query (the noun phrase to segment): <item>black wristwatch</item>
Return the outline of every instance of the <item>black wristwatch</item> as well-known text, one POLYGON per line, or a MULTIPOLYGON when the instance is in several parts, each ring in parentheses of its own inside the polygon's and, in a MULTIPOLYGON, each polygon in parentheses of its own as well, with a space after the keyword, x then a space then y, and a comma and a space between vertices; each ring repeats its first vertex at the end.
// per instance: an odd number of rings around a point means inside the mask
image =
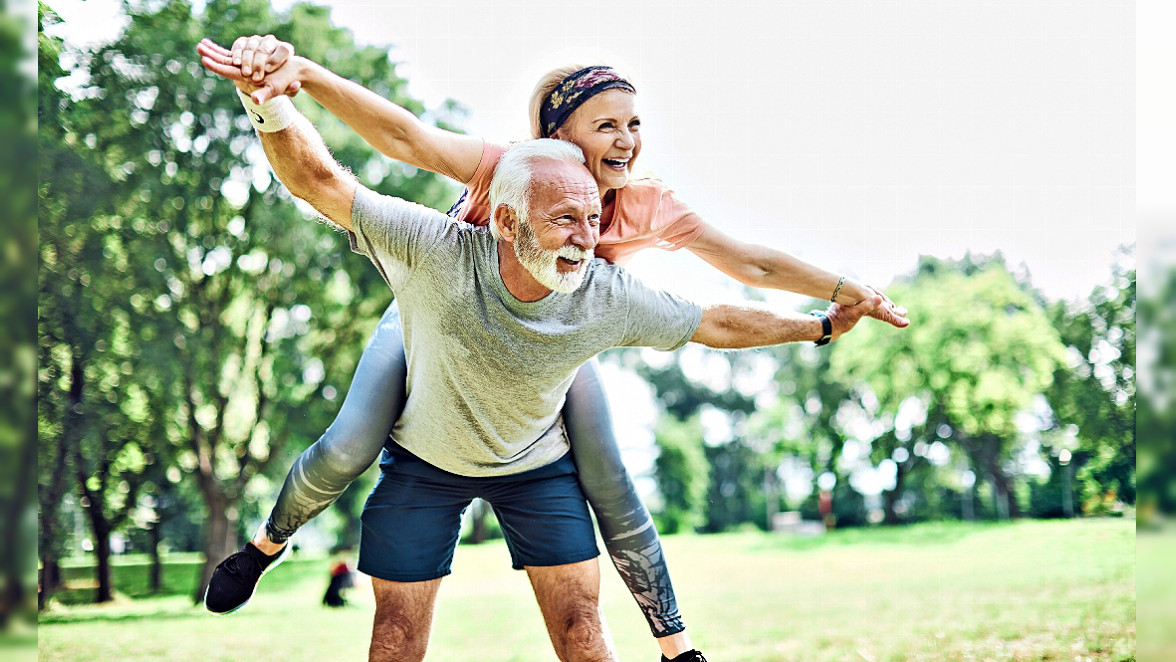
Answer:
POLYGON ((832 338, 832 325, 827 315, 824 311, 814 310, 809 314, 819 318, 822 325, 822 336, 819 340, 815 341, 815 346, 822 346, 828 344, 832 338))

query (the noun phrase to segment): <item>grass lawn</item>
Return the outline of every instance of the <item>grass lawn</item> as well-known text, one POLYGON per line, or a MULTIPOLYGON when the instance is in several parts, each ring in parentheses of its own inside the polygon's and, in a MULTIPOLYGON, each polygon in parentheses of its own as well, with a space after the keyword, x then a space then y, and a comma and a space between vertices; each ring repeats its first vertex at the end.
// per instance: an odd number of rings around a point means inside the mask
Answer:
MULTIPOLYGON (((681 605, 696 644, 712 662, 963 660, 1035 660, 1122 661, 1135 659, 1135 521, 1134 520, 1024 521, 1005 525, 927 524, 898 529, 848 530, 815 539, 794 539, 757 533, 666 537, 664 543, 681 605)), ((261 590, 245 611, 216 618, 192 606, 187 596, 125 599, 108 606, 57 606, 42 616, 39 631, 41 660, 197 661, 238 660, 325 661, 365 659, 374 602, 361 579, 348 608, 332 610, 319 606, 327 578, 327 560, 290 560, 263 581, 261 590)), ((555 661, 524 573, 510 570, 506 546, 498 542, 458 549, 454 573, 442 583, 429 661, 555 661)), ((610 566, 603 569, 602 601, 622 661, 658 660, 658 650, 631 598, 610 566)), ((195 574, 193 566, 168 567, 171 573, 195 574)), ((115 572, 139 571, 122 565, 115 572)))

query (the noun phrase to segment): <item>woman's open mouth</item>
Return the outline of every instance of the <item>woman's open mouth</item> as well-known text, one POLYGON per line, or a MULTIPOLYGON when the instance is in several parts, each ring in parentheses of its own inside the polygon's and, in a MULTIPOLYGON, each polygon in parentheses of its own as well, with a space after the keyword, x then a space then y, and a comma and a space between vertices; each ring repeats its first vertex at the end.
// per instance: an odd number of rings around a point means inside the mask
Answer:
POLYGON ((606 158, 601 160, 605 166, 616 171, 625 171, 631 158, 615 159, 606 158))

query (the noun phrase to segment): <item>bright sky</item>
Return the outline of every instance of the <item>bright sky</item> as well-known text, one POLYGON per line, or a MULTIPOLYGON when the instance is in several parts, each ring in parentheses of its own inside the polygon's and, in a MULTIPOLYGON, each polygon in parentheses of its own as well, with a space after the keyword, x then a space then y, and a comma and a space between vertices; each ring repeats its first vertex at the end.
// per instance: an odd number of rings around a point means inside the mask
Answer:
MULTIPOLYGON (((745 0, 471 2, 460 0, 329 1, 336 24, 351 29, 360 43, 388 45, 414 95, 435 106, 448 96, 469 108, 468 131, 499 142, 525 137, 528 93, 540 74, 564 62, 606 62, 627 73, 637 86, 644 144, 638 168, 654 171, 710 222, 731 235, 784 249, 798 257, 883 287, 895 276, 912 270, 920 254, 950 257, 1001 250, 1012 265, 1026 265, 1036 285, 1053 297, 1082 298, 1106 279, 1116 246, 1135 242, 1135 3, 1106 1, 945 3, 935 0, 761 2, 745 0)), ((731 283, 685 250, 673 255, 649 250, 630 265, 647 282, 703 300, 729 298, 731 283)), ((50 3, 67 21, 63 34, 77 41, 104 39, 112 32, 118 4, 112 0, 60 0, 50 3)), ((617 418, 642 428, 650 413, 617 411, 617 418)))
MULTIPOLYGON (((468 131, 500 142, 525 136, 528 92, 542 72, 569 61, 607 62, 627 73, 638 87, 645 145, 638 166, 660 175, 710 222, 735 236, 775 246, 829 269, 850 273, 880 286, 913 267, 919 254, 952 257, 1001 250, 1014 265, 1025 263, 1035 283, 1053 297, 1080 298, 1105 279, 1115 247, 1134 241, 1134 4, 1105 1, 945 3, 934 0, 765 3, 751 0, 671 2, 472 2, 464 0, 333 0, 332 18, 363 43, 388 45, 415 94, 434 106, 448 96, 470 108, 468 131)), ((727 292, 725 279, 691 255, 657 255, 652 250, 632 264, 642 277, 669 289, 715 297, 727 292)), ((114 0, 62 0, 51 4, 84 40, 102 39, 118 10, 114 0)))

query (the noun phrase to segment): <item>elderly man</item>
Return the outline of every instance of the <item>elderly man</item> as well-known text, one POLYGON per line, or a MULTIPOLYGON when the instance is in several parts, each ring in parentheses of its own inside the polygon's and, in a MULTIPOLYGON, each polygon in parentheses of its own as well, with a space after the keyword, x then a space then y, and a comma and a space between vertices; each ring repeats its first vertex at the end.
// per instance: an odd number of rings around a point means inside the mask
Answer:
POLYGON ((648 346, 671 351, 690 341, 727 349, 836 338, 881 303, 878 296, 851 307, 834 305, 827 316, 817 317, 726 305, 705 308, 644 286, 617 267, 591 257, 598 238, 601 206, 596 183, 585 167, 579 148, 561 141, 541 140, 519 144, 503 155, 490 188, 493 222, 488 230, 453 222, 439 212, 363 188, 334 161, 309 123, 283 97, 262 108, 246 104, 274 170, 290 191, 351 234, 353 249, 371 258, 399 300, 408 365, 408 400, 382 461, 383 473, 365 508, 359 569, 372 576, 377 605, 370 652, 370 660, 423 660, 439 581, 449 570, 463 510, 475 496, 489 500, 499 516, 515 568, 526 568, 556 651, 561 660, 615 660, 598 606, 599 567, 591 520, 578 486, 559 412, 577 367, 610 346, 648 346))

